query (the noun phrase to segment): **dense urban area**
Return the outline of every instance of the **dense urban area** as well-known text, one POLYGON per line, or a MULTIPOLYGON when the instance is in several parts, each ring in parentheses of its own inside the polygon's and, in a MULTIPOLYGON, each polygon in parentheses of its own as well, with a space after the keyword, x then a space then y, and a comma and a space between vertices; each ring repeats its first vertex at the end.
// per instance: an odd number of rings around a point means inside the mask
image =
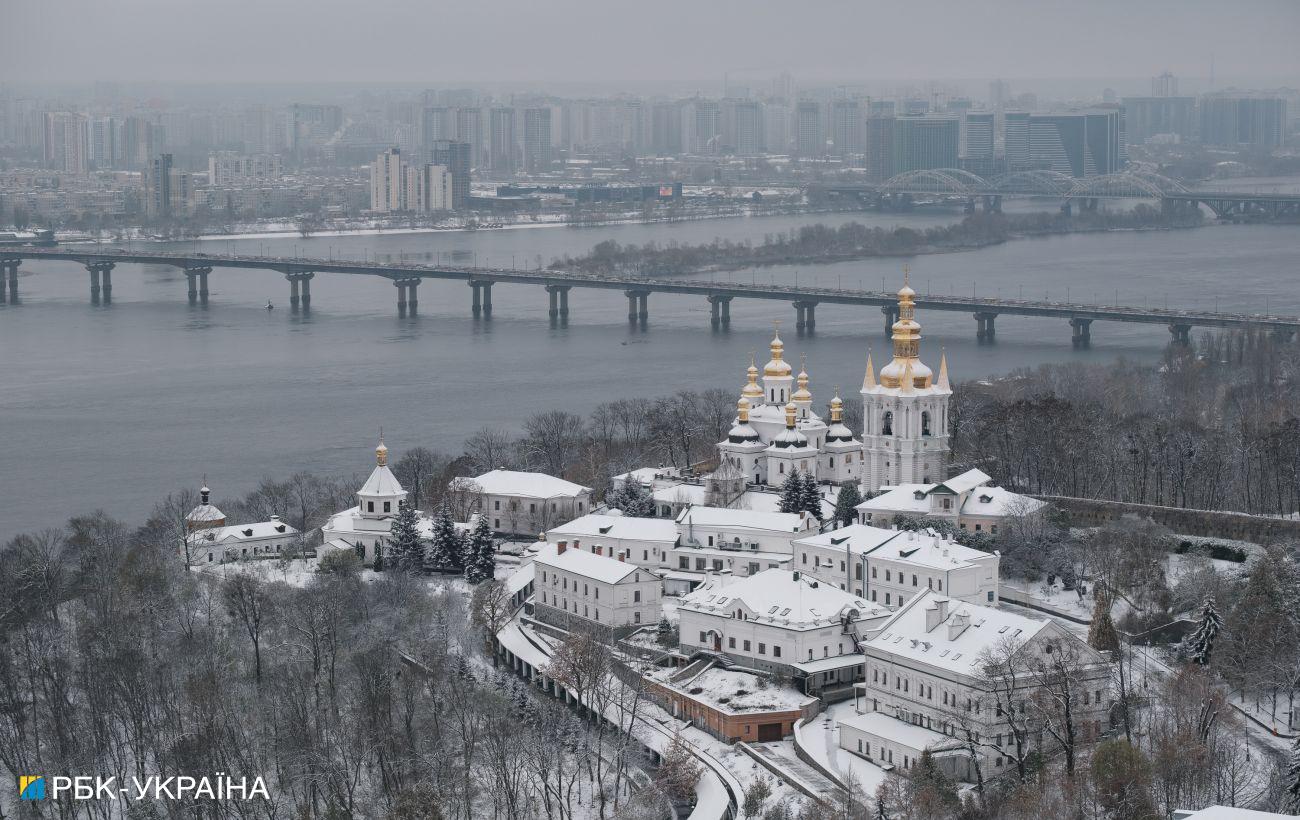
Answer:
MULTIPOLYGON (((1153 55, 1139 79, 828 80, 790 54, 753 56, 707 83, 564 83, 455 81, 250 83, 128 82, 107 69, 74 83, 0 78, 0 414, 0 709, 0 820, 1255 820, 1300 816, 1300 306, 1290 281, 1300 256, 1300 77, 1244 83, 1178 72, 1153 55), (976 321, 969 348, 941 321, 951 312, 976 321), (375 279, 397 285, 397 309, 361 291, 375 279), (1009 345, 997 338, 999 315, 1032 328, 1009 345), (1048 260, 1009 278, 994 272, 1028 256, 1048 260)), ((583 36, 602 37, 603 22, 573 19, 583 36)), ((505 40, 481 56, 509 61, 505 40)))

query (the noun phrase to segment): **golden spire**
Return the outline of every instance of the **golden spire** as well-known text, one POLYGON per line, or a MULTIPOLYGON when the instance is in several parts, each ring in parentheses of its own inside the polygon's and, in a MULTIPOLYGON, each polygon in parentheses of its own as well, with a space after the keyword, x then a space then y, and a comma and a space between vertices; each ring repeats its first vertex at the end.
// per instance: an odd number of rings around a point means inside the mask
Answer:
POLYGON ((865 390, 876 387, 876 380, 874 368, 872 360, 872 350, 869 346, 868 358, 862 387, 865 390))
POLYGON ((748 424, 749 420, 750 403, 743 395, 737 403, 738 424, 748 424))
POLYGON ((904 379, 915 379, 914 387, 930 387, 933 379, 929 369, 919 361, 920 325, 915 319, 915 292, 908 283, 910 271, 905 265, 905 284, 898 292, 898 320, 892 325, 893 360, 881 370, 880 384, 888 389, 902 387, 904 379), (919 375, 910 375, 919 370, 919 375))
POLYGON ((940 389, 946 390, 950 390, 949 378, 946 360, 946 349, 941 348, 941 357, 940 370, 937 385, 940 389))
POLYGON ((795 425, 795 420, 797 409, 794 403, 790 402, 785 407, 786 425, 787 429, 794 429, 795 425))
POLYGON ((375 451, 377 466, 385 466, 387 462, 388 448, 384 445, 382 427, 380 431, 379 443, 375 451))
POLYGON ((796 402, 811 402, 812 395, 809 389, 809 377, 806 371, 806 354, 801 357, 801 370, 797 378, 797 382, 798 388, 791 398, 796 402))
POLYGON ((791 366, 783 360, 784 344, 779 335, 779 320, 773 320, 774 335, 770 345, 770 351, 771 359, 764 368, 764 376, 790 376, 791 366))
POLYGON ((755 357, 753 352, 751 352, 751 360, 747 372, 747 383, 742 390, 742 396, 747 399, 755 399, 759 401, 763 398, 764 393, 762 388, 758 384, 758 370, 755 364, 755 357))

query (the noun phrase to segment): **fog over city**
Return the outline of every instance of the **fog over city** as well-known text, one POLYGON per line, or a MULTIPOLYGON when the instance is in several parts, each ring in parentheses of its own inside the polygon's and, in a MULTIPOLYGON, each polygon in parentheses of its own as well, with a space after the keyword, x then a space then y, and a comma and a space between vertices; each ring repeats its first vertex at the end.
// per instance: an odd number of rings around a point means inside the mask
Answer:
POLYGON ((0 820, 1300 820, 1300 0, 488 0, 0 0, 0 820))
POLYGON ((962 2, 770 2, 665 0, 655 3, 506 0, 488 3, 412 3, 401 0, 221 0, 5 0, 0 18, 0 82, 80 83, 95 79, 157 83, 369 82, 506 83, 519 87, 566 83, 644 90, 714 89, 724 76, 787 70, 817 83, 939 79, 1098 78, 1138 81, 1157 67, 1180 74, 1192 87, 1208 79, 1212 60, 1221 84, 1277 82, 1300 72, 1300 4, 1286 0, 1141 0, 962 2))

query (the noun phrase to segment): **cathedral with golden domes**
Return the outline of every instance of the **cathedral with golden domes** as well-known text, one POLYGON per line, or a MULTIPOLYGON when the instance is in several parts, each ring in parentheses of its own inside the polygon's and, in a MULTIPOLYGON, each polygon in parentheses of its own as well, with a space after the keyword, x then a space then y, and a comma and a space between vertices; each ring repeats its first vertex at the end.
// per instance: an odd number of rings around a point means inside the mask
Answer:
POLYGON ((737 417, 725 441, 718 443, 721 464, 742 474, 748 484, 780 486, 793 471, 809 473, 822 483, 840 485, 857 482, 870 493, 885 485, 940 482, 946 475, 949 450, 948 415, 951 394, 945 357, 941 357, 939 376, 920 360, 920 326, 915 319, 914 292, 906 281, 899 293, 898 321, 892 326, 893 359, 876 374, 869 352, 862 390, 864 430, 860 439, 843 423, 843 401, 838 394, 829 402, 829 421, 815 413, 806 362, 795 377, 778 332, 770 343, 770 359, 764 366, 760 385, 759 371, 752 360, 737 405, 737 417))

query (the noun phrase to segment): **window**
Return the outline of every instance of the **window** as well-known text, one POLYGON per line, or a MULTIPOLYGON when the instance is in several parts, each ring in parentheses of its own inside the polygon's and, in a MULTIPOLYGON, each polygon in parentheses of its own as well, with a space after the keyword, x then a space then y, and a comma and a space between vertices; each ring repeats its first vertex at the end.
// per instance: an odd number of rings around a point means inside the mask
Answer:
POLYGON ((685 570, 689 570, 689 558, 682 555, 679 559, 679 569, 685 570))
POLYGON ((801 554, 801 563, 805 564, 806 566, 807 562, 807 554, 806 552, 801 554))
POLYGON ((987 592, 987 598, 988 602, 994 602, 995 592, 991 590, 987 592))
POLYGON ((493 525, 494 529, 500 529, 500 522, 499 518, 495 519, 494 518, 494 523, 493 525))
MULTIPOLYGON (((638 604, 641 600, 641 591, 637 590, 633 592, 633 602, 638 604)), ((597 588, 597 598, 599 591, 597 588)))
POLYGON ((871 578, 875 579, 876 577, 877 579, 877 567, 873 566, 872 568, 871 566, 871 578))
POLYGON ((766 644, 761 641, 758 645, 758 654, 762 655, 766 655, 766 644))
POLYGON ((891 411, 886 411, 883 416, 881 434, 887 436, 892 435, 892 429, 893 415, 891 411))
MULTIPOLYGON (((641 624, 641 611, 634 611, 634 624, 641 624)), ((597 619, 599 616, 599 611, 597 611, 597 619)))
POLYGON ((494 500, 494 510, 499 512, 500 508, 500 501, 501 500, 498 499, 494 500))
POLYGON ((781 648, 775 644, 773 647, 773 657, 777 657, 777 658, 781 657, 781 648))
POLYGON ((699 640, 700 644, 707 644, 708 642, 707 637, 707 633, 701 630, 699 640))
POLYGON ((736 639, 733 637, 728 637, 728 649, 736 649, 736 639))
POLYGON ((918 584, 918 577, 915 573, 912 576, 912 586, 917 588, 918 584))
POLYGON ((534 503, 530 503, 529 508, 529 512, 532 513, 536 513, 536 504, 534 503))
MULTIPOLYGON (((891 605, 891 594, 886 591, 885 598, 885 602, 887 606, 891 605)), ((874 598, 874 592, 873 594, 873 600, 874 598)))
POLYGON ((370 500, 367 504, 367 512, 373 513, 375 511, 374 502, 370 500))
POLYGON ((921 436, 931 436, 930 416, 929 411, 923 411, 921 414, 921 436))

